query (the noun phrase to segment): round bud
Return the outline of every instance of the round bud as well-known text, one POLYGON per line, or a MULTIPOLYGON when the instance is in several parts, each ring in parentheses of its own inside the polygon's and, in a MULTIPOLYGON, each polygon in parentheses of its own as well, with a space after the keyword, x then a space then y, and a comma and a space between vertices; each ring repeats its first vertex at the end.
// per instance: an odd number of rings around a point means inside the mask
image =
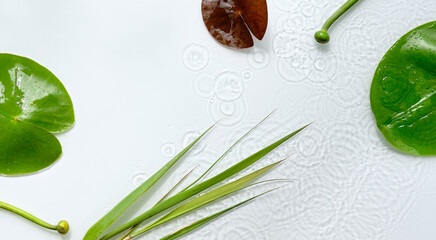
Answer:
POLYGON ((66 234, 69 230, 69 225, 67 221, 63 220, 62 220, 58 223, 57 227, 57 231, 61 234, 66 234))
POLYGON ((318 43, 324 44, 328 42, 329 42, 330 38, 329 34, 324 30, 322 30, 315 33, 315 38, 318 43))

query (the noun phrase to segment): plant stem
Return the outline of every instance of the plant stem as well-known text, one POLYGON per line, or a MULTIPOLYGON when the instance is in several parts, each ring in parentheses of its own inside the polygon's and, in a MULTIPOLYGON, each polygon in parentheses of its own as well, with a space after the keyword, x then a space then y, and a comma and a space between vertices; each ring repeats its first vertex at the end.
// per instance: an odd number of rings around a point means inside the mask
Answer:
POLYGON ((348 10, 355 4, 360 0, 349 0, 342 6, 329 18, 327 20, 321 29, 321 30, 315 33, 315 38, 317 42, 321 43, 325 43, 329 42, 330 38, 329 34, 327 32, 334 22, 348 10))
POLYGON ((52 230, 56 230, 60 233, 62 234, 66 234, 69 230, 69 226, 67 222, 63 220, 58 223, 58 225, 53 225, 46 222, 27 212, 21 209, 6 203, 0 201, 0 208, 4 209, 11 212, 23 217, 43 227, 52 230))

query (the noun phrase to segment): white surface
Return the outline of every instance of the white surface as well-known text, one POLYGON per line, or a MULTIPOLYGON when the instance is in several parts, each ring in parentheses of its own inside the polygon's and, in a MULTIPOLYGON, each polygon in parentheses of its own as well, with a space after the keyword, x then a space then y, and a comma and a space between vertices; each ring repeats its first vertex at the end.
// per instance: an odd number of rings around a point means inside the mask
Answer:
MULTIPOLYGON (((284 239, 331 239, 432 240, 436 238, 434 219, 436 212, 436 157, 420 158, 401 153, 388 145, 376 128, 369 104, 369 89, 375 67, 388 48, 410 29, 436 19, 436 0, 362 0, 331 29, 331 43, 320 47, 311 37, 330 14, 344 1, 330 0, 269 0, 269 24, 265 39, 249 51, 229 50, 218 45, 205 30, 200 13, 200 0, 166 1, 126 0, 80 0, 70 1, 48 0, 0 0, 1 51, 30 57, 53 71, 66 86, 74 102, 77 121, 73 130, 59 136, 65 154, 53 167, 39 174, 14 178, 0 177, 0 199, 22 207, 52 223, 64 218, 71 223, 71 233, 63 237, 35 226, 20 218, 2 211, 0 215, 1 239, 81 239, 89 227, 147 176, 151 175, 191 139, 218 119, 228 115, 191 156, 177 165, 165 189, 196 164, 202 164, 196 171, 197 176, 239 136, 272 110, 278 108, 278 112, 232 153, 217 170, 221 169, 308 122, 316 121, 309 129, 265 159, 262 164, 293 154, 289 160, 263 178, 289 178, 295 181, 283 189, 242 207, 183 239, 251 240, 284 239)), ((248 191, 179 220, 176 225, 180 226, 246 197, 254 192, 248 191)), ((142 239, 155 239, 176 226, 168 225, 142 239)), ((152 201, 143 200, 145 209, 152 201)))

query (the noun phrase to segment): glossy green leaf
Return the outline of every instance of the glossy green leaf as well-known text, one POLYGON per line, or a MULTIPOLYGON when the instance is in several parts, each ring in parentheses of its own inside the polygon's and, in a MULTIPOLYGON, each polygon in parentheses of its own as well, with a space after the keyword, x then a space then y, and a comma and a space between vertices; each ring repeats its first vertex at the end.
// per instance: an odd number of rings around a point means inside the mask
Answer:
POLYGON ((261 196, 277 189, 277 188, 270 190, 250 198, 232 206, 221 211, 204 218, 199 220, 172 233, 160 239, 161 240, 171 240, 176 239, 190 232, 215 219, 232 210, 253 200, 261 196))
POLYGON ((60 143, 52 133, 64 132, 74 124, 74 114, 72 102, 65 88, 55 75, 42 66, 30 59, 10 54, 0 54, 0 146, 0 174, 9 175, 16 175, 36 172, 49 166, 59 158, 62 152, 60 143))
POLYGON ((245 159, 225 170, 219 174, 203 182, 199 183, 184 191, 178 193, 155 206, 140 215, 132 220, 122 225, 109 233, 102 238, 103 240, 108 239, 119 234, 124 231, 168 209, 205 190, 221 182, 242 171, 256 162, 285 142, 307 127, 307 125, 287 135, 268 146, 262 149, 245 159))
POLYGON ((135 237, 148 231, 160 225, 172 220, 209 203, 228 195, 237 191, 243 188, 249 183, 261 175, 281 162, 274 163, 260 169, 237 180, 234 181, 215 189, 189 201, 178 207, 156 221, 132 234, 131 237, 135 237))
POLYGON ((378 66, 371 87, 371 107, 376 119, 378 127, 385 137, 392 145, 401 150, 410 153, 418 155, 436 155, 436 22, 430 22, 411 31, 399 39, 385 55, 378 66))
MULTIPOLYGON (((122 200, 111 210, 103 217, 90 228, 83 239, 86 240, 97 240, 103 234, 106 229, 110 227, 115 220, 123 213, 127 210, 127 208, 131 205, 148 190, 179 160, 210 130, 213 126, 212 126, 196 139, 189 145, 179 153, 158 171, 138 187, 122 200)), ((134 224, 130 226, 131 228, 137 224, 134 224)))

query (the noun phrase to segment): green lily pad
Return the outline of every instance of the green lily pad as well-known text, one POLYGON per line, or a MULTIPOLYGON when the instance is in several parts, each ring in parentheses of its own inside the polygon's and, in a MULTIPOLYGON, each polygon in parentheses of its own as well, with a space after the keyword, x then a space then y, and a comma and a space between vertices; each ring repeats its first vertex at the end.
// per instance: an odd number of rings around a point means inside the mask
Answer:
POLYGON ((39 64, 27 58, 9 54, 0 54, 0 175, 17 175, 35 172, 43 169, 51 165, 60 157, 62 150, 60 143, 52 133, 59 133, 68 130, 74 124, 74 112, 71 99, 65 88, 55 75, 39 64))
POLYGON ((385 137, 392 145, 401 150, 412 154, 421 155, 436 155, 436 22, 430 22, 411 31, 399 39, 386 54, 377 67, 371 88, 371 107, 376 119, 378 127, 385 137))

